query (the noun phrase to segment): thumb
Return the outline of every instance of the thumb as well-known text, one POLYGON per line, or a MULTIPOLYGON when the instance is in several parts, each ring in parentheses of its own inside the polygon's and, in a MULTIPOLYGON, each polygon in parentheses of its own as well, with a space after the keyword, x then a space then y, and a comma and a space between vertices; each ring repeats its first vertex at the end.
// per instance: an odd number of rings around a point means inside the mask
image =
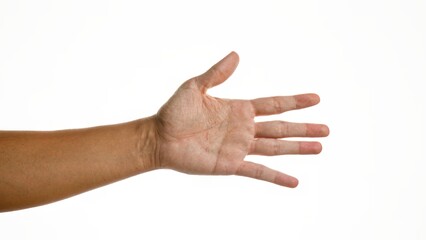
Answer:
POLYGON ((230 77, 237 67, 239 60, 239 55, 235 52, 231 52, 225 57, 213 66, 206 72, 196 78, 197 83, 201 91, 204 93, 210 88, 220 84, 226 80, 230 77))

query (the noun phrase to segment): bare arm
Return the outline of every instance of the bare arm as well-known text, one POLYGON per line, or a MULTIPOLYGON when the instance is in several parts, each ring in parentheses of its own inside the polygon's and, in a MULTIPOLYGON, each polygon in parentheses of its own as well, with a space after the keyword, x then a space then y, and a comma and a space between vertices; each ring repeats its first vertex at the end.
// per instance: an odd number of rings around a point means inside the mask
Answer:
POLYGON ((203 74, 185 82, 159 111, 152 117, 122 124, 83 129, 48 132, 0 132, 0 211, 8 211, 40 205, 55 201, 141 173, 155 169, 166 168, 191 174, 230 175, 239 175, 266 181, 288 187, 295 187, 299 184, 296 178, 259 164, 244 160, 246 156, 252 154, 269 156, 291 154, 316 154, 321 152, 322 146, 317 142, 282 140, 291 137, 326 137, 329 132, 328 126, 320 124, 294 123, 281 121, 255 122, 255 116, 278 114, 288 111, 309 107, 319 103, 319 97, 315 94, 270 97, 251 100, 237 100, 216 98, 207 94, 207 90, 226 81, 237 67, 239 59, 237 53, 231 53, 203 74))
POLYGON ((55 201, 104 185, 150 170, 154 167, 150 162, 155 147, 153 141, 153 118, 147 118, 131 122, 108 126, 103 126, 85 129, 67 130, 47 132, 24 132, 6 131, 0 132, 0 211, 6 211, 35 206, 55 201))

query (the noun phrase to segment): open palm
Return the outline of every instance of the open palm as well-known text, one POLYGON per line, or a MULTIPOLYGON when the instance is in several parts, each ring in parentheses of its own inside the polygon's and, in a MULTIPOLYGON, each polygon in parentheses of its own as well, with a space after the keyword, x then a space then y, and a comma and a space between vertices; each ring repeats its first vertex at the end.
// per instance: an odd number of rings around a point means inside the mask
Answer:
POLYGON ((320 137, 327 136, 329 131, 327 126, 319 124, 305 124, 276 121, 255 123, 254 116, 277 114, 290 110, 303 108, 315 105, 319 102, 319 97, 314 94, 308 94, 286 97, 273 97, 250 100, 230 100, 211 97, 205 93, 208 89, 223 82, 231 75, 238 65, 238 55, 233 52, 227 56, 202 75, 186 81, 159 111, 156 117, 158 136, 158 155, 156 160, 160 166, 191 174, 206 174, 229 175, 234 174, 259 179, 289 187, 295 187, 298 183, 297 179, 262 165, 244 160, 247 154, 267 155, 298 154, 315 154, 321 152, 321 144, 317 142, 301 142, 280 140, 280 138, 293 137, 320 137))

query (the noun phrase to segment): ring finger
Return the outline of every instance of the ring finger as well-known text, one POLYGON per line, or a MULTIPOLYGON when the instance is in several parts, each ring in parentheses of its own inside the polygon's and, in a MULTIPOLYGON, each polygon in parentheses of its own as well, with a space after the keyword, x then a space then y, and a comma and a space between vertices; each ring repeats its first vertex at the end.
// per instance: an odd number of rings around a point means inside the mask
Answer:
POLYGON ((265 138, 260 138, 254 140, 251 145, 249 150, 249 154, 254 155, 263 155, 270 156, 292 154, 316 154, 320 153, 322 149, 322 145, 318 142, 298 141, 288 141, 275 139, 265 138))

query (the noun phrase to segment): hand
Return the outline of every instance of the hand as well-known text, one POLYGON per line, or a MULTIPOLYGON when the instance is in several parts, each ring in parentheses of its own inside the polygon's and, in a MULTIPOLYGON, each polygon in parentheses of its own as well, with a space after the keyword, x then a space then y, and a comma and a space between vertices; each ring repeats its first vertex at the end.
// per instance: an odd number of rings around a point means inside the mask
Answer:
POLYGON ((159 111, 155 117, 157 132, 157 153, 154 161, 156 166, 162 168, 168 168, 191 174, 238 175, 262 180, 288 187, 297 187, 298 179, 262 165, 244 160, 247 154, 264 155, 268 156, 290 154, 317 154, 321 152, 322 146, 317 142, 310 142, 284 141, 279 138, 296 137, 323 137, 329 135, 329 130, 327 126, 319 124, 310 124, 292 123, 280 121, 262 122, 254 122, 255 116, 277 114, 292 110, 313 106, 319 103, 319 97, 315 94, 307 94, 284 97, 270 97, 251 100, 233 100, 216 98, 206 94, 208 89, 222 83, 231 75, 238 65, 239 58, 237 54, 232 52, 205 73, 185 82, 159 111))

